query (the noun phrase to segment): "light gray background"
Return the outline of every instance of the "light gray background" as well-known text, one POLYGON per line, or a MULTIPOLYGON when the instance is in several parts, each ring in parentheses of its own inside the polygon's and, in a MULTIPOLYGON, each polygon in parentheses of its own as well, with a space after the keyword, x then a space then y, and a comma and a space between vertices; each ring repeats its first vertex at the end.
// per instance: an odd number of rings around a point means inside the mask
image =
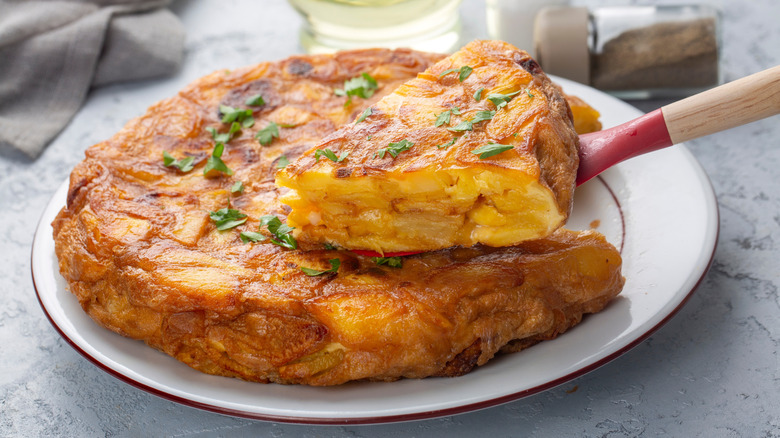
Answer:
MULTIPOLYGON (((780 246, 780 120, 776 117, 687 143, 711 178, 720 204, 721 235, 711 271, 686 306, 662 329, 630 352, 593 372, 548 391, 521 400, 477 412, 417 422, 370 426, 321 426, 289 425, 234 418, 178 405, 136 389, 106 374, 71 349, 49 324, 38 305, 31 280, 29 258, 36 222, 52 193, 83 155, 84 148, 108 137, 156 101, 171 95, 193 80, 212 71, 279 59, 300 51, 296 37, 300 20, 284 1, 235 0, 229 2, 206 0, 175 2, 173 8, 187 26, 186 60, 180 72, 172 78, 108 87, 93 91, 81 112, 39 159, 32 161, 9 149, 0 151, 0 436, 356 436, 360 437, 437 436, 545 437, 582 436, 633 437, 637 436, 746 437, 780 436, 780 299, 778 295, 780 246)), ((780 64, 780 3, 776 0, 711 0, 724 13, 723 66, 727 81, 780 64)), ((465 39, 487 36, 483 0, 465 0, 462 6, 465 39)), ((655 109, 661 102, 638 103, 643 110, 655 109)), ((673 3, 645 1, 639 4, 673 3)), ((598 2, 574 1, 578 5, 598 2)))

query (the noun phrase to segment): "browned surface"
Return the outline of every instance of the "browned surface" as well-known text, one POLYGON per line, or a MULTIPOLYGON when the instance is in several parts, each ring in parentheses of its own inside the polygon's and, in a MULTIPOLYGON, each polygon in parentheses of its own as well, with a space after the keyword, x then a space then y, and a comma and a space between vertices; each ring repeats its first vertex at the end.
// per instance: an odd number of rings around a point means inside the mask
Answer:
POLYGON ((320 147, 330 147, 336 153, 349 152, 349 158, 341 163, 318 162, 312 150, 282 171, 292 176, 314 167, 325 165, 349 169, 349 175, 385 174, 394 170, 408 172, 434 165, 442 167, 494 167, 518 169, 540 179, 554 190, 560 203, 568 211, 573 193, 577 162, 577 137, 574 131, 571 112, 563 95, 528 54, 500 41, 475 41, 395 90, 391 99, 372 106, 375 112, 361 123, 346 125, 323 140, 320 147), (492 93, 510 93, 519 90, 527 90, 515 96, 503 110, 498 110, 492 120, 477 124, 452 147, 441 149, 434 147, 466 133, 454 134, 446 129, 472 117, 477 112, 497 109, 486 97, 492 93), (470 151, 489 142, 515 145, 515 150, 482 160, 470 151), (383 158, 375 156, 376 150, 403 139, 411 140, 416 146, 394 158, 388 155, 383 158), (450 125, 435 127, 436 114, 456 106, 464 114, 452 116, 450 125), (440 76, 446 70, 470 65, 474 70, 463 82, 459 81, 457 72, 440 76), (477 102, 473 96, 480 87, 484 89, 481 100, 477 102))
POLYGON ((269 243, 242 244, 238 231, 257 230, 260 215, 275 214, 284 220, 273 182, 275 160, 284 152, 292 159, 363 108, 343 108, 344 98, 333 98, 333 91, 347 79, 367 71, 380 81, 380 92, 366 103, 370 104, 441 57, 413 52, 376 50, 328 56, 298 57, 226 73, 219 71, 192 84, 178 95, 157 104, 110 139, 87 150, 86 159, 73 170, 67 206, 52 224, 61 271, 85 311, 98 323, 125 336, 142 340, 201 371, 256 381, 329 385, 357 379, 387 380, 435 375, 460 375, 486 362, 501 348, 516 339, 542 340, 554 337, 579 321, 583 313, 599 311, 622 287, 619 254, 596 233, 560 231, 549 239, 504 249, 458 248, 406 258, 403 269, 376 266, 371 260, 340 251, 288 251, 269 243), (255 113, 256 125, 228 143, 223 158, 236 175, 205 178, 201 171, 214 143, 204 128, 211 126, 224 130, 217 113, 219 103, 240 106, 245 98, 262 91, 267 104, 255 113), (249 222, 235 229, 219 233, 207 214, 225 206, 229 203, 249 216, 249 222), (297 125, 281 129, 281 138, 264 148, 251 137, 270 120, 297 125), (188 154, 200 158, 200 163, 187 175, 162 165, 163 149, 178 159, 188 154), (341 259, 339 274, 308 278, 298 267, 327 268, 331 258, 341 259), (247 186, 243 194, 230 195, 229 188, 238 179, 247 186))

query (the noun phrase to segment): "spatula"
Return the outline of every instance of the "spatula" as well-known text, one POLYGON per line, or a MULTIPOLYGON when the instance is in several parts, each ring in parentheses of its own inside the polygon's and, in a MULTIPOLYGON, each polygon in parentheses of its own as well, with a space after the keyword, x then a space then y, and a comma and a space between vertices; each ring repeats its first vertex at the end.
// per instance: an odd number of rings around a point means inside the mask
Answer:
MULTIPOLYGON (((630 121, 608 129, 580 136, 580 161, 576 182, 579 186, 614 165, 631 158, 690 140, 745 124, 780 113, 780 65, 772 68, 714 88, 668 105, 630 121)), ((356 254, 375 257, 381 255, 373 251, 353 250, 356 254)), ((406 252, 384 253, 385 257, 412 255, 420 252, 406 252)))
POLYGON ((576 183, 580 185, 616 164, 631 158, 676 144, 735 127, 780 113, 780 65, 672 103, 638 118, 609 129, 580 136, 580 162, 576 183))

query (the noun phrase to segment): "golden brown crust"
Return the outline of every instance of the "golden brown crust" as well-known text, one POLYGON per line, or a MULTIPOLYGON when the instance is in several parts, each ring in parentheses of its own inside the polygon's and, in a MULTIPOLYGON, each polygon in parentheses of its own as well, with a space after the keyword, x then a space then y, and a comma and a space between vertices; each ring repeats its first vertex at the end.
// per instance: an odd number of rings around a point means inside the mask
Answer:
POLYGON ((332 94, 346 79, 367 71, 380 81, 379 93, 361 104, 369 104, 442 57, 410 51, 368 50, 328 56, 301 56, 229 72, 217 72, 193 83, 176 96, 156 104, 113 137, 86 150, 86 159, 73 170, 67 204, 53 222, 56 250, 62 275, 86 312, 99 324, 120 334, 143 341, 203 372, 262 382, 332 385, 359 379, 387 380, 435 375, 460 375, 490 359, 500 348, 517 338, 551 338, 579 320, 582 313, 599 311, 622 287, 619 254, 599 234, 561 231, 545 241, 511 249, 458 248, 407 258, 402 269, 376 265, 370 260, 344 251, 289 251, 268 243, 243 244, 238 231, 258 229, 258 217, 269 213, 285 218, 273 180, 276 160, 282 153, 293 159, 335 127, 348 121, 363 109, 359 104, 345 109, 343 99, 332 94), (229 142, 222 157, 235 175, 204 178, 202 168, 214 145, 205 127, 226 128, 219 120, 219 104, 238 105, 259 90, 269 103, 255 113, 256 124, 229 142), (227 206, 248 214, 247 223, 229 231, 217 232, 207 213, 227 206), (252 136, 271 121, 296 125, 281 129, 280 138, 264 148, 252 136), (178 158, 195 156, 196 168, 187 174, 161 164, 163 150, 178 158), (333 257, 342 261, 338 273, 311 277, 302 274, 300 266, 324 269, 333 257), (242 194, 230 194, 230 186, 239 179, 246 186, 242 194))

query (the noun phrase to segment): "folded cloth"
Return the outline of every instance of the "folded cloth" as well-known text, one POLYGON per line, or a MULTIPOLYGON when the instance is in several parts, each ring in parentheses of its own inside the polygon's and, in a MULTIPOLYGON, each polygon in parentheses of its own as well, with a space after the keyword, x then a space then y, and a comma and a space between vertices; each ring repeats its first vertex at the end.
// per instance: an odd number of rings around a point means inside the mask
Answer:
POLYGON ((183 56, 184 30, 176 16, 164 8, 171 0, 0 1, 0 141, 35 158, 57 134, 65 127, 81 106, 90 88, 115 82, 148 78, 172 73, 180 66, 183 56))

